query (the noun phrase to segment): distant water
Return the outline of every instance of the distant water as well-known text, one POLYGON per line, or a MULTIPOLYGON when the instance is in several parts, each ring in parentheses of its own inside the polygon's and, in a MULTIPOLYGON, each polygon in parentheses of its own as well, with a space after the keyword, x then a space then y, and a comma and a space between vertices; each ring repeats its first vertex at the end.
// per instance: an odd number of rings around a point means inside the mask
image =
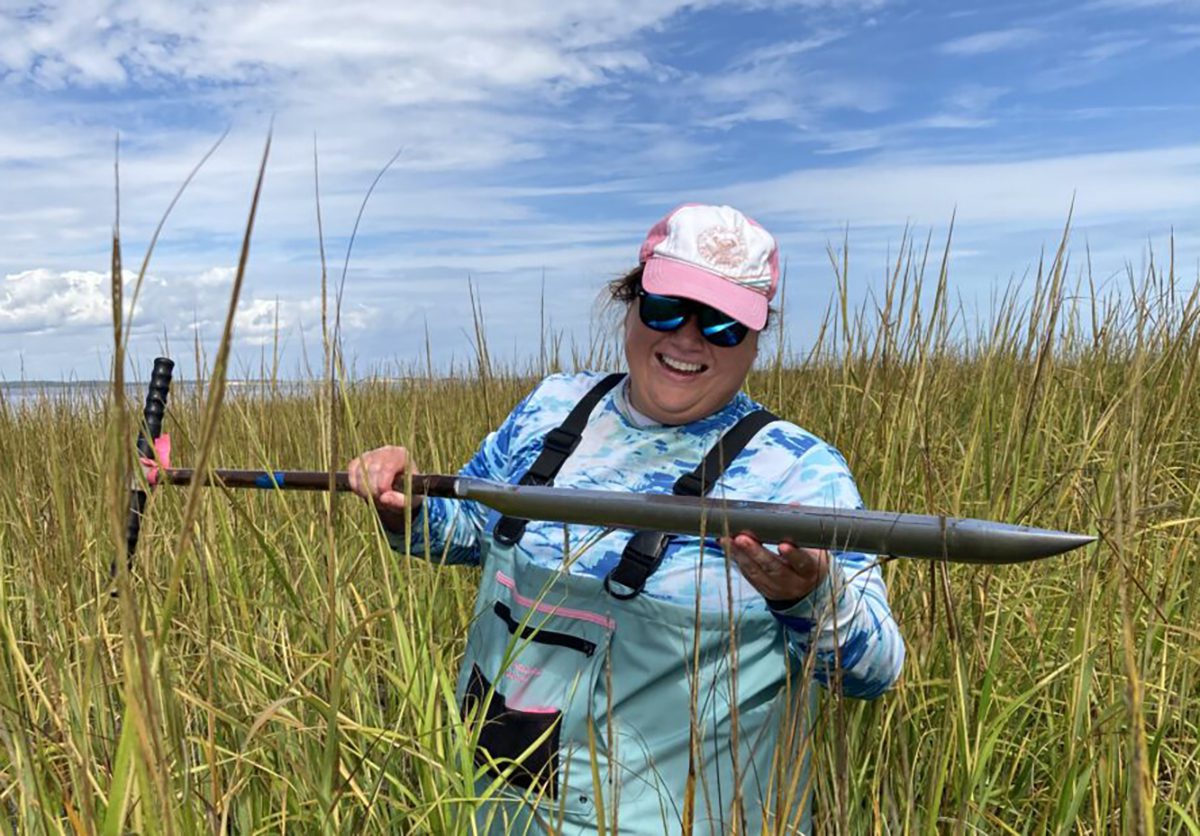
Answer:
MULTIPOLYGON (((0 403, 17 410, 43 399, 73 407, 103 404, 111 395, 111 382, 91 380, 66 382, 40 381, 0 382, 0 403)), ((275 392, 286 395, 302 395, 310 393, 321 384, 307 381, 232 380, 226 383, 226 398, 251 397, 275 392)), ((134 404, 143 404, 147 390, 147 382, 128 383, 125 388, 127 398, 134 404)), ((173 381, 170 396, 183 397, 194 395, 196 388, 195 381, 173 381)))

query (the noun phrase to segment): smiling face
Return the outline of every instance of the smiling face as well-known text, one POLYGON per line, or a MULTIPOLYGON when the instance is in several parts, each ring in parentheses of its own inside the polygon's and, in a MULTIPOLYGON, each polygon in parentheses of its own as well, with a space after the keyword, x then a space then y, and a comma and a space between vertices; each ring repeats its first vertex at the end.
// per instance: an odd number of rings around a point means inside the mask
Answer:
POLYGON ((652 330, 641 323, 635 302, 627 309, 625 321, 625 350, 630 379, 630 394, 633 407, 653 420, 670 425, 685 424, 711 415, 727 405, 742 385, 756 357, 758 332, 752 330, 738 346, 721 348, 704 339, 693 315, 679 330, 664 333, 652 330))

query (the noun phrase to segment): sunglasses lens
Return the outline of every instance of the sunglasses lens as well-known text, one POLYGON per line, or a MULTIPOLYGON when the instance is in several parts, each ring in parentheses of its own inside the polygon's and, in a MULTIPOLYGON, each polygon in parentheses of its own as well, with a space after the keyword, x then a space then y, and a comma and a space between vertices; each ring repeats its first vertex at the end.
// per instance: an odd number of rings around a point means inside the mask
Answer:
POLYGON ((748 327, 723 313, 714 309, 706 307, 701 310, 699 317, 699 326, 704 337, 712 344, 723 347, 732 347, 741 343, 747 335, 748 327))
POLYGON ((643 293, 639 301, 639 313, 642 323, 653 330, 664 332, 670 332, 678 329, 685 323, 689 310, 689 305, 682 300, 672 297, 643 293))

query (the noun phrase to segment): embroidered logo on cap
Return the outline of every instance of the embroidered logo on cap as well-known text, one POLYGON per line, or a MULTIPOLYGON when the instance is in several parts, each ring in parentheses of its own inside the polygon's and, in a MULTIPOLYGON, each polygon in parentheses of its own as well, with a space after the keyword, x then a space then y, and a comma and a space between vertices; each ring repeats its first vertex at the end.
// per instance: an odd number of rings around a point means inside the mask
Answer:
POLYGON ((740 231, 722 226, 713 226, 702 231, 697 238, 697 250, 704 260, 712 266, 729 270, 735 270, 743 266, 747 257, 747 245, 740 231))

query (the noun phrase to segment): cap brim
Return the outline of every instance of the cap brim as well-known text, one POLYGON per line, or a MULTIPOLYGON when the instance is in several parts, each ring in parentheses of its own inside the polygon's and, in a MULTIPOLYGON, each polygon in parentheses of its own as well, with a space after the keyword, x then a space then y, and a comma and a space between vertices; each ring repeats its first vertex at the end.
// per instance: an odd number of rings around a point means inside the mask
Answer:
POLYGON ((642 286, 647 292, 690 299, 703 303, 723 312, 755 331, 760 331, 765 327, 768 311, 768 301, 765 295, 720 276, 692 265, 655 255, 645 263, 642 278, 642 286))

